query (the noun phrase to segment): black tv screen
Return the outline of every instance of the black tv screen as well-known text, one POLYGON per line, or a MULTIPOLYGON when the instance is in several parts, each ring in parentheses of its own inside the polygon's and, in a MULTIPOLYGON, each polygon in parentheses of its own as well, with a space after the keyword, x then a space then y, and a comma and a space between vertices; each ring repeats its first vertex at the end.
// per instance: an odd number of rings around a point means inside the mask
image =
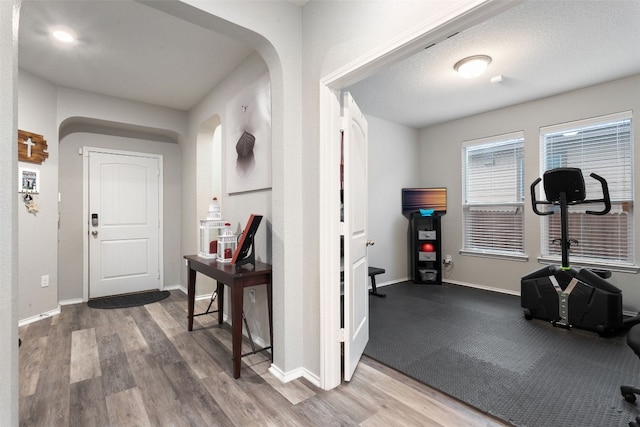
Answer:
POLYGON ((436 214, 445 214, 447 207, 447 191, 445 187, 438 187, 436 188, 402 188, 402 212, 405 216, 409 216, 420 211, 420 209, 433 209, 436 214))

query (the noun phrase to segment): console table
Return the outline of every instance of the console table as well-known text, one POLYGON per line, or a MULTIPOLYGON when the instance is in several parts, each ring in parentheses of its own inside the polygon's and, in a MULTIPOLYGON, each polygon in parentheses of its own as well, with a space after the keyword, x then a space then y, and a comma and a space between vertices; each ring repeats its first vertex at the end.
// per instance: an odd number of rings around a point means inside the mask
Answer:
MULTIPOLYGON (((241 266, 218 262, 214 259, 207 259, 194 255, 183 256, 187 260, 188 276, 188 330, 193 331, 193 323, 195 299, 196 271, 217 281, 218 305, 218 324, 223 324, 224 292, 224 287, 229 285, 230 291, 233 367, 233 378, 240 378, 241 362, 241 357, 261 351, 272 349, 273 338, 272 317, 272 269, 271 265, 255 261, 255 266, 251 264, 245 264, 241 266), (270 346, 242 355, 242 348, 243 300, 245 288, 265 284, 267 288, 270 346)), ((273 350, 270 358, 273 360, 273 350)))

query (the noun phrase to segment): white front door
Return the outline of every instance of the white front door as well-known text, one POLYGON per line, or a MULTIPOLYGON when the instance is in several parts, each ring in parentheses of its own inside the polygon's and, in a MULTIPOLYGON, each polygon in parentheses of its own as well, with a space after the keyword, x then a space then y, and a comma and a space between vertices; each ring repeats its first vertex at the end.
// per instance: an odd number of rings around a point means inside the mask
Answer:
POLYGON ((88 220, 89 262, 89 298, 94 298, 161 288, 159 251, 160 241, 159 219, 161 158, 142 155, 119 154, 89 151, 89 216, 88 220))
POLYGON ((343 94, 343 105, 344 127, 343 131, 344 175, 344 329, 344 381, 350 380, 364 351, 369 338, 369 308, 367 253, 367 207, 368 197, 367 174, 367 125, 366 120, 348 92, 343 94))

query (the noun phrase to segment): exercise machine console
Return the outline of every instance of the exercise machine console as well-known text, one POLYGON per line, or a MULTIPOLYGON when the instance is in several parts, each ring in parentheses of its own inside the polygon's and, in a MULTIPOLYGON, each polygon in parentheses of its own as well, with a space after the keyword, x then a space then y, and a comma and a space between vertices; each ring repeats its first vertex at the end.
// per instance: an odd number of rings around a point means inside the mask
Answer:
POLYGON ((578 271, 569 266, 569 253, 571 245, 579 242, 568 238, 568 208, 573 205, 598 203, 605 205, 598 211, 586 210, 587 215, 606 215, 611 208, 608 186, 605 179, 594 173, 589 175, 600 183, 602 191, 602 199, 586 199, 585 182, 580 168, 557 168, 545 172, 543 176, 543 185, 547 201, 540 201, 536 199, 535 189, 542 179, 538 178, 530 186, 533 211, 538 215, 554 215, 558 209, 540 211, 538 207, 544 205, 558 206, 561 219, 561 238, 553 241, 561 246, 562 266, 546 266, 526 275, 521 278, 521 306, 524 310, 524 315, 527 320, 535 318, 550 321, 553 325, 568 328, 573 327, 596 331, 602 336, 627 326, 622 313, 622 291, 605 279, 611 276, 610 271, 583 268, 578 271))

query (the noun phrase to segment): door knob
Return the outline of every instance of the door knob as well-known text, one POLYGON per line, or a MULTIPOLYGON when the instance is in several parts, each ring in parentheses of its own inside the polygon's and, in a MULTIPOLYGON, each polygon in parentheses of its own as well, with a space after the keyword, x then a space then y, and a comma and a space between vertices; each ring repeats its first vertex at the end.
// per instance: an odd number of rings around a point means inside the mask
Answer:
POLYGON ((98 235, 98 231, 97 230, 94 230, 90 233, 94 236, 97 236, 98 235))
POLYGON ((367 240, 366 245, 367 246, 372 246, 376 243, 375 242, 371 240, 367 240))

